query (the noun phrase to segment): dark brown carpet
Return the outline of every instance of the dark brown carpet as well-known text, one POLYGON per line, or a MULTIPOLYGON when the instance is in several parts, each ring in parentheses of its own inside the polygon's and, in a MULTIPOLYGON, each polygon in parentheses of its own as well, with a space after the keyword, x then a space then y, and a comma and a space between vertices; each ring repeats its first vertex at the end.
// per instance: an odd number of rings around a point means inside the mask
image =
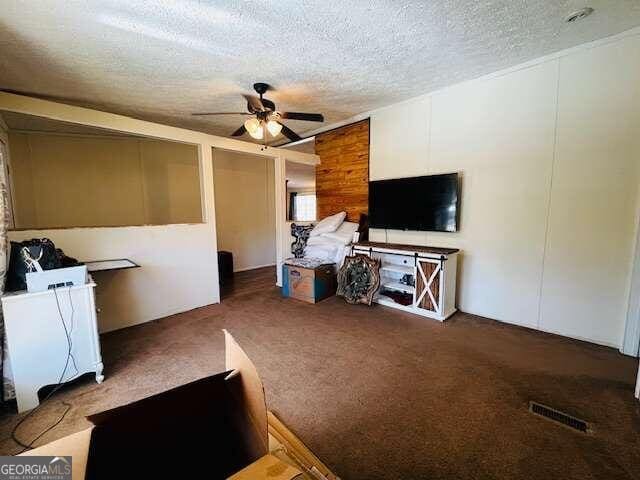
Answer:
MULTIPOLYGON (((610 349, 515 327, 466 314, 458 314, 444 324, 380 307, 350 306, 335 297, 316 305, 281 298, 273 283, 271 270, 243 275, 259 275, 264 281, 260 289, 229 288, 224 303, 108 334, 101 338, 107 378, 101 386, 85 378, 55 395, 20 431, 21 438, 30 438, 52 423, 64 409, 60 402, 64 399, 74 405, 64 422, 37 443, 42 444, 88 426, 83 417, 219 371, 224 363, 222 327, 229 329, 255 362, 264 380, 269 406, 343 479, 485 479, 502 478, 535 479, 640 479, 640 404, 632 398, 637 361, 610 349), (581 434, 528 414, 527 405, 533 399, 594 423, 594 435, 581 434)), ((11 454, 18 449, 8 436, 18 416, 6 411, 0 420, 0 454, 11 454)))

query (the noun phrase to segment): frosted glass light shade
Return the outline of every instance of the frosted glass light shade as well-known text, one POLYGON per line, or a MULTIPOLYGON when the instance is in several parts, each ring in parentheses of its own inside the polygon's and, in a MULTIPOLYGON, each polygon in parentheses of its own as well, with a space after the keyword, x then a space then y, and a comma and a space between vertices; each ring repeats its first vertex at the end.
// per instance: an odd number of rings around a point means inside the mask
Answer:
POLYGON ((249 132, 250 136, 254 138, 255 139, 259 140, 263 139, 264 133, 264 129, 262 125, 261 125, 253 132, 249 132))
POLYGON ((252 137, 259 140, 263 138, 264 134, 264 128, 261 121, 256 118, 251 118, 246 120, 244 124, 245 128, 250 135, 252 137))
POLYGON ((275 137, 280 134, 280 133, 282 129, 282 125, 278 122, 273 120, 269 120, 267 124, 267 129, 272 136, 275 137))
POLYGON ((257 132, 261 125, 259 120, 257 118, 253 117, 245 121, 244 124, 245 129, 251 134, 257 132))

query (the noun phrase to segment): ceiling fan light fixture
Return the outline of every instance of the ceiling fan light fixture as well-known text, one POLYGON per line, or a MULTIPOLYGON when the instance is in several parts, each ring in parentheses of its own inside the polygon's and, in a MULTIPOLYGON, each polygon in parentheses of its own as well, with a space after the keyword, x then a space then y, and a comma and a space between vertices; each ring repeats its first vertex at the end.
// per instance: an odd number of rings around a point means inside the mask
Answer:
POLYGON ((274 138, 281 134, 291 141, 297 141, 302 138, 283 123, 282 120, 293 120, 315 122, 324 122, 324 115, 317 113, 278 111, 274 102, 262 96, 270 89, 269 85, 264 83, 256 83, 253 88, 259 96, 242 94, 247 103, 247 112, 212 112, 192 113, 192 115, 202 116, 213 115, 251 115, 244 123, 229 135, 233 137, 240 137, 248 132, 253 139, 262 140, 270 135, 274 138))
POLYGON ((257 118, 253 117, 244 122, 245 129, 251 134, 257 133, 258 130, 261 126, 260 122, 257 118))
POLYGON ((249 131, 250 136, 254 138, 255 139, 259 140, 263 139, 264 135, 264 128, 262 125, 258 125, 260 126, 254 131, 253 132, 249 131))
POLYGON ((250 135, 252 137, 259 140, 263 139, 264 133, 264 128, 261 121, 257 118, 253 117, 245 121, 244 124, 245 128, 250 135))
POLYGON ((267 129, 271 135, 271 136, 276 137, 279 135, 282 129, 282 125, 278 122, 274 120, 269 120, 267 123, 267 129))

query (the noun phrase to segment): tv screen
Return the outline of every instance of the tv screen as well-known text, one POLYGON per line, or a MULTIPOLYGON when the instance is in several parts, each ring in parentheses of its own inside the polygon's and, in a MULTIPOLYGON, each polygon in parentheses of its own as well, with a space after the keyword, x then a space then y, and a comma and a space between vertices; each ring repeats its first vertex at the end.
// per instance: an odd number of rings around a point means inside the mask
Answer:
POLYGON ((454 232, 458 230, 458 173, 446 174, 387 180, 369 182, 369 221, 371 227, 404 230, 454 232))

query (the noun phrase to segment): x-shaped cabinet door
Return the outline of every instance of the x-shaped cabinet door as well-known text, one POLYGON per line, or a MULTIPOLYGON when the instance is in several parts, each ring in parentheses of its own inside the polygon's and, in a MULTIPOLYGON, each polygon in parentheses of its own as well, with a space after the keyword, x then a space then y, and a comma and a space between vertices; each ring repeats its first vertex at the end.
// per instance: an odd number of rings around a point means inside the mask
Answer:
POLYGON ((426 260, 422 259, 417 261, 417 270, 415 296, 414 307, 420 308, 441 314, 441 298, 440 293, 441 287, 440 283, 442 264, 440 260, 426 260))

